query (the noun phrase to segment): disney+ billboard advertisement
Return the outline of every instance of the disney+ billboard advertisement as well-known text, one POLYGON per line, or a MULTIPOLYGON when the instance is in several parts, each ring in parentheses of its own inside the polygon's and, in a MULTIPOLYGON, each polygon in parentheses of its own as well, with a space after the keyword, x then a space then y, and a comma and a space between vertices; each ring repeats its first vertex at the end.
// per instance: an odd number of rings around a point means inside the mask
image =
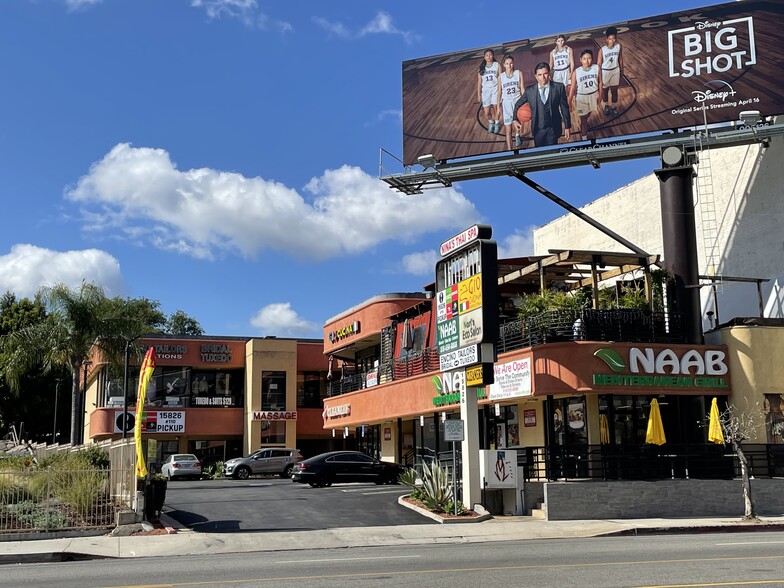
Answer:
POLYGON ((755 109, 765 116, 784 113, 784 91, 781 65, 784 54, 779 32, 784 30, 784 1, 773 0, 729 3, 533 39, 525 39, 477 49, 411 60, 402 64, 404 164, 415 164, 419 156, 431 154, 440 160, 508 152, 522 153, 536 147, 585 145, 598 140, 738 120, 741 112, 755 109))

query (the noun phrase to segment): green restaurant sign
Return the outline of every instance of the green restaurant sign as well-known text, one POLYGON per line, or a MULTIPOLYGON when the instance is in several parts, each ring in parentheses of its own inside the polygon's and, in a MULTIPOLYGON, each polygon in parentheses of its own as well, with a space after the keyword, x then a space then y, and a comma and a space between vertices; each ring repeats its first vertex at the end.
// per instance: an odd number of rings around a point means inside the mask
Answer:
POLYGON ((660 349, 631 347, 625 359, 615 348, 601 348, 593 354, 605 363, 614 373, 593 373, 593 384, 599 386, 634 387, 728 388, 727 378, 728 370, 725 351, 713 349, 689 349, 680 353, 668 348, 660 349))

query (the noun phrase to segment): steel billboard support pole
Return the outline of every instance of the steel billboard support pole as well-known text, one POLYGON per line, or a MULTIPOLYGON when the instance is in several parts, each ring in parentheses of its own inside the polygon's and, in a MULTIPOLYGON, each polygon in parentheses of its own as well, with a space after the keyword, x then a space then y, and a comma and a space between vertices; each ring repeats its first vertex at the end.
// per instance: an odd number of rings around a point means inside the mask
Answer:
POLYGON ((702 318, 700 303, 699 280, 697 246, 692 183, 695 169, 690 165, 658 169, 654 172, 659 180, 662 224, 663 266, 670 273, 674 287, 674 295, 672 299, 676 312, 680 313, 685 322, 685 332, 688 342, 694 344, 703 344, 702 318))

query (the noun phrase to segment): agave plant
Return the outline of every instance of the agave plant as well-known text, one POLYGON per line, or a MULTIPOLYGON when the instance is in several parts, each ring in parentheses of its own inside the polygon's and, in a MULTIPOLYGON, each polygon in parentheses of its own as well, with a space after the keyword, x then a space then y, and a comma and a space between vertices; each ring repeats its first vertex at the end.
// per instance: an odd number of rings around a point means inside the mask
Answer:
POLYGON ((399 477, 398 482, 402 485, 406 486, 413 489, 416 487, 416 482, 418 477, 415 469, 411 468, 406 468, 403 472, 399 477))
POLYGON ((424 496, 423 501, 428 508, 435 510, 445 510, 446 506, 452 499, 452 487, 449 482, 449 472, 448 467, 442 467, 435 461, 430 465, 423 461, 422 488, 424 496))

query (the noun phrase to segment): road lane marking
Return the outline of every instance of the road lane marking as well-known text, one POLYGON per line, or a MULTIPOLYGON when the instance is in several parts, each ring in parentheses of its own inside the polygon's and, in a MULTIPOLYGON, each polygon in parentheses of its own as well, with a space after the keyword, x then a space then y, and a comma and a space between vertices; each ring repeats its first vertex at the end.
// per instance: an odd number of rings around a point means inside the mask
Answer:
POLYGON ((367 557, 345 558, 310 559, 306 560, 299 559, 295 560, 290 560, 276 561, 276 563, 310 563, 333 562, 360 561, 382 560, 399 559, 418 559, 423 556, 417 555, 402 555, 400 556, 387 556, 367 557))
POLYGON ((776 544, 780 544, 784 543, 784 541, 751 541, 749 542, 744 542, 722 543, 716 543, 717 546, 730 546, 751 545, 776 544))
MULTIPOLYGON (((176 588, 188 586, 204 586, 254 583, 258 584, 290 581, 342 579, 376 577, 382 573, 387 577, 402 576, 410 576, 416 574, 446 574, 452 576, 458 573, 495 571, 541 569, 588 568, 660 564, 725 562, 730 561, 783 560, 784 555, 770 556, 696 558, 669 560, 629 561, 609 562, 596 562, 573 564, 562 563, 456 568, 432 569, 353 573, 251 578, 236 580, 225 580, 203 581, 160 584, 140 584, 121 586, 114 586, 110 588, 176 588)), ((670 586, 652 586, 639 588, 679 588, 742 585, 743 581, 729 583, 697 584, 670 586)), ((784 584, 784 580, 761 580, 746 583, 750 584, 784 584)))

